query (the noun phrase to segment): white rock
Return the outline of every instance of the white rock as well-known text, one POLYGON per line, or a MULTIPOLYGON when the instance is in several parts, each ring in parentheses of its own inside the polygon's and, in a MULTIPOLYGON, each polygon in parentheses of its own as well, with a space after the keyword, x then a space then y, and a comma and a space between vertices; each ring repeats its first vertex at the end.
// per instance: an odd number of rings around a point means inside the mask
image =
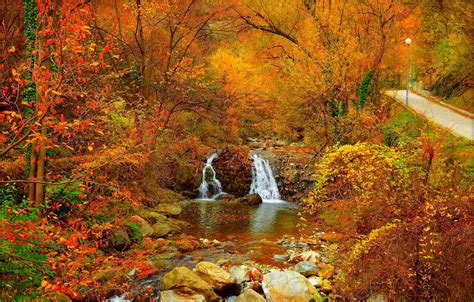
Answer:
POLYGON ((236 283, 240 284, 246 281, 250 281, 249 275, 248 273, 250 269, 246 266, 245 265, 241 265, 239 266, 234 266, 230 268, 230 274, 235 278, 236 282, 236 283))
POLYGON ((288 270, 281 271, 279 270, 269 270, 271 271, 263 276, 262 287, 268 302, 307 302, 313 299, 317 302, 323 301, 315 287, 302 275, 296 272, 288 270))

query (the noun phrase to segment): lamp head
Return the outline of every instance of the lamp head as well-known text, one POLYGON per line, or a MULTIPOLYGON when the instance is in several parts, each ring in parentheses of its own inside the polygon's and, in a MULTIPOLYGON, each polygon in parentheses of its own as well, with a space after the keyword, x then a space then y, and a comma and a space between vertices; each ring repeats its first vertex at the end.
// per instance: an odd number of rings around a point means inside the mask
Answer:
POLYGON ((405 41, 406 44, 409 45, 413 42, 412 41, 410 38, 407 38, 405 41))

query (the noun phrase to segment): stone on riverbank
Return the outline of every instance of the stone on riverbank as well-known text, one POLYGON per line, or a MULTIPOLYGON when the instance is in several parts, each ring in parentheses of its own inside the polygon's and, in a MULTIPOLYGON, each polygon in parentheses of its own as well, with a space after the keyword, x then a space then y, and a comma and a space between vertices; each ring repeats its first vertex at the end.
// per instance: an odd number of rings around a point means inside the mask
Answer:
POLYGON ((238 284, 240 284, 246 281, 250 281, 249 274, 248 274, 250 270, 248 267, 244 265, 239 265, 241 266, 234 266, 230 268, 230 273, 235 279, 238 284))
POLYGON ((199 294, 189 295, 181 295, 177 293, 173 290, 165 290, 167 291, 162 291, 160 294, 160 302, 206 302, 206 298, 203 296, 199 294))
POLYGON ((122 251, 129 247, 131 243, 131 241, 128 235, 122 228, 118 227, 112 229, 110 239, 109 239, 111 247, 119 251, 122 251))
POLYGON ((246 289, 242 294, 237 297, 236 302, 265 302, 265 299, 260 295, 258 293, 251 289, 246 289))
POLYGON ((119 272, 115 269, 113 268, 109 268, 111 269, 105 269, 96 271, 93 275, 93 279, 97 281, 99 281, 105 283, 116 278, 119 272))
POLYGON ((213 263, 203 261, 197 264, 194 271, 199 277, 211 285, 213 289, 217 292, 223 292, 230 288, 236 284, 236 279, 229 273, 213 263))
POLYGON ((273 269, 268 273, 263 276, 262 287, 268 302, 306 302, 312 299, 317 302, 324 301, 313 285, 302 275, 296 272, 287 270, 282 271, 273 269))
POLYGON ((309 261, 301 261, 294 266, 294 270, 299 273, 306 277, 315 275, 318 273, 318 269, 317 265, 313 262, 309 261))
POLYGON ((177 204, 173 203, 160 203, 162 204, 158 204, 154 209, 154 211, 162 214, 166 216, 176 216, 182 213, 182 207, 177 204))
POLYGON ((196 273, 185 267, 177 267, 163 276, 160 286, 161 291, 173 290, 180 295, 193 295, 198 294, 204 296, 206 300, 212 302, 217 301, 221 301, 221 299, 214 291, 211 285, 200 278, 196 273))
POLYGON ((257 194, 248 194, 240 199, 240 203, 242 204, 251 205, 258 205, 262 203, 263 202, 261 197, 257 194))
POLYGON ((157 222, 152 226, 153 230, 152 238, 158 238, 166 236, 172 229, 171 228, 166 222, 157 222))
POLYGON ((149 223, 146 220, 139 216, 135 215, 130 218, 130 222, 133 223, 138 224, 139 226, 139 230, 143 238, 151 235, 152 233, 153 235, 153 229, 149 223))
POLYGON ((230 201, 236 198, 234 195, 225 193, 221 193, 223 194, 218 195, 215 199, 219 201, 230 201))

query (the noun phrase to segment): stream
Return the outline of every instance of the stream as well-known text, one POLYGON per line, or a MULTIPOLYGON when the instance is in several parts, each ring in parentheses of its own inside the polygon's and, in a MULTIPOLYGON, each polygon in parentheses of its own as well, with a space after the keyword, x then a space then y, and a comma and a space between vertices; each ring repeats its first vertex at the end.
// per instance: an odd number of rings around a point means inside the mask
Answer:
MULTIPOLYGON (((188 226, 182 230, 184 234, 193 236, 199 239, 201 243, 207 243, 207 247, 190 251, 186 253, 171 253, 169 258, 164 259, 168 264, 166 270, 140 284, 140 288, 149 287, 159 296, 158 288, 162 276, 167 272, 178 266, 194 267, 198 261, 208 261, 214 263, 225 262, 237 265, 248 263, 257 263, 264 265, 283 268, 285 264, 273 256, 287 253, 286 249, 277 243, 280 239, 301 236, 299 208, 296 204, 280 200, 280 193, 271 167, 268 161, 255 154, 253 155, 252 180, 250 194, 258 194, 262 199, 262 203, 258 205, 250 205, 228 202, 215 199, 221 194, 225 194, 217 177, 212 165, 213 161, 218 155, 214 153, 209 156, 202 170, 202 180, 199 190, 198 199, 181 201, 182 212, 177 218, 187 222, 188 226)), ((125 299, 125 295, 109 299, 108 301, 132 301, 125 299)))

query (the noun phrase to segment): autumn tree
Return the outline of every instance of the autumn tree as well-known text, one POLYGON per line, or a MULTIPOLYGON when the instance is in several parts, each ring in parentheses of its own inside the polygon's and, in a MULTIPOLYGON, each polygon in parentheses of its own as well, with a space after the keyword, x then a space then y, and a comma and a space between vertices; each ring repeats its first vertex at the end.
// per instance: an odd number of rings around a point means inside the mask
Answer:
MULTIPOLYGON (((399 43, 401 38, 398 33, 406 28, 406 17, 410 14, 412 7, 396 1, 283 1, 263 1, 245 1, 235 9, 236 16, 242 21, 238 39, 244 43, 254 43, 255 55, 260 58, 259 63, 265 58, 267 63, 275 68, 268 69, 268 74, 280 89, 274 90, 270 98, 277 104, 278 112, 275 116, 279 119, 289 138, 300 137, 302 132, 306 132, 307 142, 312 141, 311 137, 323 137, 323 146, 335 141, 347 141, 352 139, 346 129, 355 127, 353 118, 346 118, 347 114, 363 108, 369 99, 371 107, 376 107, 374 103, 380 90, 379 75, 389 69, 384 64, 385 53, 395 44, 399 43)), ((368 117, 365 127, 375 124, 375 117, 368 117)), ((369 116, 373 109, 368 109, 369 116)), ((245 49, 241 44, 239 49, 245 49)))
MULTIPOLYGON (((48 150, 58 150, 60 146, 74 151, 76 142, 71 142, 77 133, 94 132, 87 127, 93 124, 94 110, 101 106, 100 98, 107 91, 98 79, 98 70, 107 68, 107 64, 102 60, 104 51, 99 52, 96 44, 89 39, 91 32, 87 22, 90 17, 89 5, 77 1, 38 3, 34 1, 25 1, 25 61, 11 69, 12 82, 11 91, 16 98, 10 98, 11 110, 2 111, 2 117, 10 122, 9 128, 2 124, 7 143, 5 148, 1 152, 2 157, 27 142, 31 147, 29 151, 28 179, 29 185, 28 199, 38 204, 42 202, 44 197, 45 171, 48 150)), ((85 151, 93 149, 89 144, 77 148, 85 151)))

